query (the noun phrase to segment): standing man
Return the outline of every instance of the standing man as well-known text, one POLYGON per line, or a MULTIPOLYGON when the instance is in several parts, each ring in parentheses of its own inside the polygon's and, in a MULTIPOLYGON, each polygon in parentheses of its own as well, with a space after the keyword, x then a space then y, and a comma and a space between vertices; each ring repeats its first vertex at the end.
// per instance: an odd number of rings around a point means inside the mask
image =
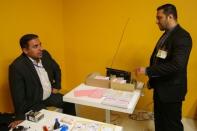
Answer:
POLYGON ((139 67, 134 71, 136 71, 136 75, 143 74, 147 75, 149 78, 149 87, 154 89, 154 104, 155 126, 155 131, 183 131, 183 125, 181 121, 182 117, 182 101, 184 101, 187 90, 187 66, 190 53, 192 46, 192 40, 189 33, 180 26, 177 21, 177 14, 176 7, 171 4, 166 4, 157 8, 157 16, 156 14, 157 23, 161 31, 164 31, 155 48, 150 59, 150 66, 146 67, 139 67))
POLYGON ((41 43, 37 35, 33 34, 25 34, 20 40, 20 45, 22 50, 22 54, 17 58, 12 63, 9 68, 9 81, 11 93, 15 110, 16 116, 16 120, 10 124, 10 127, 14 127, 23 120, 25 119, 25 113, 31 110, 39 111, 39 110, 47 107, 48 106, 53 106, 63 108, 63 112, 68 114, 75 115, 75 108, 74 104, 68 103, 63 103, 63 95, 57 92, 61 87, 61 71, 58 64, 56 62, 47 51, 42 49, 41 43))

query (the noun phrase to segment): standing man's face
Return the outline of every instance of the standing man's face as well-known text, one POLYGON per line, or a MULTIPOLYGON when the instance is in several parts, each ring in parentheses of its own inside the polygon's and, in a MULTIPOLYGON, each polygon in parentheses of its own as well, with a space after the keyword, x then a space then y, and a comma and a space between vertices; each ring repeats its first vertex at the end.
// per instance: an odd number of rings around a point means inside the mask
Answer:
POLYGON ((28 48, 23 48, 23 52, 28 56, 36 60, 39 60, 42 56, 42 49, 40 40, 37 38, 33 39, 28 42, 28 48))
POLYGON ((157 12, 156 18, 156 22, 158 25, 160 30, 163 31, 167 29, 168 29, 168 16, 167 16, 163 13, 163 9, 159 10, 157 12))

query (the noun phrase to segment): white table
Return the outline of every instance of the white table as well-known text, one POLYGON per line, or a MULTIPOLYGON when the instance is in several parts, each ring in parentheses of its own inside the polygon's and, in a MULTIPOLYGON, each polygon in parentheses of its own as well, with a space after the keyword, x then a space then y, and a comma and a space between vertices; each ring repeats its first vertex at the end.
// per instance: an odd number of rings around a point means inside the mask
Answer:
MULTIPOLYGON (((81 84, 72 90, 68 93, 63 96, 63 101, 77 104, 89 106, 95 107, 103 109, 107 110, 106 111, 106 122, 109 123, 110 123, 110 110, 112 111, 116 111, 126 113, 132 114, 138 101, 140 97, 141 92, 140 90, 136 90, 132 92, 133 94, 133 96, 131 100, 130 99, 130 103, 128 109, 116 107, 102 104, 101 102, 104 98, 97 99, 88 97, 78 97, 74 96, 74 91, 78 90, 89 89, 93 89, 98 88, 100 87, 88 86, 86 85, 82 83, 83 84, 81 84)), ((111 89, 106 89, 109 90, 111 89)))
MULTIPOLYGON (((45 126, 49 128, 52 128, 54 124, 56 118, 58 118, 59 121, 64 118, 69 119, 71 119, 75 121, 74 123, 80 122, 83 123, 87 122, 88 123, 94 124, 98 124, 100 127, 99 131, 103 129, 104 131, 104 127, 109 127, 113 129, 115 130, 113 131, 123 131, 123 129, 122 127, 110 124, 108 124, 101 122, 91 120, 87 119, 74 116, 68 115, 61 113, 56 112, 43 109, 40 112, 44 114, 44 118, 37 122, 38 123, 34 122, 33 122, 26 120, 19 124, 21 126, 25 126, 23 127, 30 128, 26 131, 43 131, 43 126, 45 126)), ((73 126, 67 126, 69 127, 69 131, 72 131, 75 126, 74 125, 76 124, 71 125, 73 126)), ((61 129, 58 129, 54 131, 58 131, 61 129)), ((59 123, 63 124, 65 123, 61 122, 59 123)))

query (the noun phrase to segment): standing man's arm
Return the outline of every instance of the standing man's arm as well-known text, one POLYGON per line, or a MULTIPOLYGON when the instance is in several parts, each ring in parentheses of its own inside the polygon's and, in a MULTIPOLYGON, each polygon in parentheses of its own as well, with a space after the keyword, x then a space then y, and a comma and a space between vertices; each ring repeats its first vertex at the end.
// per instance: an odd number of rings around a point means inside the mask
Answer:
POLYGON ((182 71, 186 67, 190 53, 192 46, 192 41, 190 36, 188 35, 190 34, 185 34, 181 36, 180 37, 175 39, 173 44, 173 48, 171 54, 172 52, 172 59, 169 61, 165 63, 161 64, 154 65, 146 68, 146 72, 149 77, 155 77, 153 76, 160 77, 164 76, 169 75, 178 71, 182 71))
POLYGON ((136 74, 137 75, 141 74, 145 74, 149 76, 147 77, 161 77, 167 75, 169 75, 175 72, 182 70, 184 68, 188 61, 189 56, 192 46, 192 41, 190 36, 185 34, 186 35, 182 36, 178 39, 174 40, 174 42, 172 54, 172 59, 169 61, 165 63, 161 64, 154 65, 149 67, 140 67, 135 70, 136 74))

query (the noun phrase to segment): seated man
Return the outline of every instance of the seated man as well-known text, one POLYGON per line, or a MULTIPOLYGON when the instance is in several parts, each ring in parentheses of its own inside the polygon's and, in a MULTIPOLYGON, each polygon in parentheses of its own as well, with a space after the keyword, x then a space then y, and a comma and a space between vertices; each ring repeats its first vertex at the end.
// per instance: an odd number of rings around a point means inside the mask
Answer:
POLYGON ((20 40, 20 45, 23 53, 10 65, 9 70, 9 81, 11 93, 14 105, 16 117, 16 121, 12 122, 9 127, 14 127, 23 120, 25 119, 25 113, 31 110, 38 111, 49 106, 53 106, 63 108, 64 113, 72 115, 76 115, 75 108, 74 104, 68 103, 63 103, 63 95, 57 92, 61 87, 61 71, 58 64, 55 61, 47 51, 42 49, 40 40, 37 35, 33 34, 25 34, 20 40))

